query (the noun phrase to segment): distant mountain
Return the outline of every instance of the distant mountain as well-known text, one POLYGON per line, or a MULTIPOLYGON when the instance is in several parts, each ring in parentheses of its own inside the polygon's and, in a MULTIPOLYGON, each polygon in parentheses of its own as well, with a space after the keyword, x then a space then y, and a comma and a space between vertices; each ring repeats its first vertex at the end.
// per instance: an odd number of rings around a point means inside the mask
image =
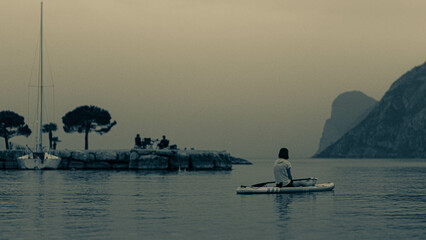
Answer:
POLYGON ((313 156, 319 158, 426 158, 426 62, 422 65, 414 68, 395 81, 378 104, 373 109, 368 116, 336 142, 319 153, 313 156))
POLYGON ((323 131, 322 136, 320 140, 318 152, 319 153, 329 146, 334 143, 353 127, 360 123, 360 121, 364 119, 373 108, 377 102, 375 99, 370 97, 359 91, 351 91, 340 94, 332 103, 332 108, 331 117, 326 120, 323 131))

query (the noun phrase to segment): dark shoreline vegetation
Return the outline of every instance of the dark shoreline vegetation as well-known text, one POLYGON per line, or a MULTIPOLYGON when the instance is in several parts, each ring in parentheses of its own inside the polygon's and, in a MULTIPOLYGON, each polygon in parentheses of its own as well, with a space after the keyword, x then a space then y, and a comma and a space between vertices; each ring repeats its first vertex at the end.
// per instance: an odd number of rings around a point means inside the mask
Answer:
MULTIPOLYGON (((85 150, 89 149, 88 137, 90 132, 95 132, 101 135, 109 132, 117 123, 116 121, 112 121, 111 116, 107 110, 91 105, 83 105, 85 106, 80 106, 65 114, 62 118, 64 132, 69 133, 84 133, 85 150)), ((4 138, 6 151, 12 148, 9 141, 12 137, 21 136, 29 137, 32 132, 24 120, 24 117, 10 110, 0 111, 0 137, 4 138)), ((49 149, 56 149, 57 142, 61 142, 57 137, 53 136, 53 132, 57 131, 57 124, 52 122, 43 125, 42 133, 49 133, 49 149)), ((41 149, 37 150, 41 152, 41 149)))
MULTIPOLYGON (((88 136, 90 132, 95 132, 101 135, 108 132, 117 122, 111 120, 110 114, 105 110, 95 106, 90 106, 85 105, 77 108, 69 112, 62 118, 63 122, 63 130, 67 133, 84 133, 85 151, 71 150, 56 150, 57 143, 61 141, 56 137, 52 133, 58 129, 56 123, 50 123, 43 125, 43 133, 48 133, 49 137, 49 153, 59 157, 62 159, 58 169, 63 170, 115 170, 170 170, 172 171, 181 169, 188 170, 232 170, 232 164, 252 164, 248 161, 240 158, 233 157, 228 153, 224 151, 179 150, 176 145, 169 146, 169 141, 163 135, 163 139, 158 145, 158 150, 154 145, 155 141, 150 138, 144 138, 145 145, 141 148, 137 141, 138 148, 127 150, 103 150, 89 151, 88 136), (167 142, 166 146, 163 141, 167 142), (145 140, 149 140, 148 144, 145 140)), ((19 146, 13 147, 9 140, 15 136, 23 136, 27 137, 32 133, 23 117, 18 114, 11 111, 0 111, 0 137, 4 137, 6 150, 0 152, 0 169, 18 169, 17 158, 24 155, 28 154, 29 150, 19 146)), ((141 140, 138 133, 139 143, 141 140)))
MULTIPOLYGON (((232 164, 252 164, 248 161, 240 158, 233 157, 225 151, 191 150, 176 150, 164 149, 160 150, 150 149, 133 149, 129 150, 86 150, 82 151, 74 150, 55 150, 48 152, 62 158, 59 170, 168 170, 172 171, 181 170, 232 170, 232 164)), ((17 158, 28 153, 23 150, 6 150, 0 152, 0 169, 18 169, 17 158)))

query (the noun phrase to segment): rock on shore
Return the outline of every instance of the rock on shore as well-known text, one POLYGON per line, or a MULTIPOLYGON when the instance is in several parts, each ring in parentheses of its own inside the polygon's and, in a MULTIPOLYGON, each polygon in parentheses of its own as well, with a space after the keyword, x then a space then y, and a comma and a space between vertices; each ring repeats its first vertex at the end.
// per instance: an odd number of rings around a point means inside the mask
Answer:
POLYGON ((230 156, 232 164, 245 165, 251 165, 254 164, 249 161, 244 159, 231 156, 230 156))

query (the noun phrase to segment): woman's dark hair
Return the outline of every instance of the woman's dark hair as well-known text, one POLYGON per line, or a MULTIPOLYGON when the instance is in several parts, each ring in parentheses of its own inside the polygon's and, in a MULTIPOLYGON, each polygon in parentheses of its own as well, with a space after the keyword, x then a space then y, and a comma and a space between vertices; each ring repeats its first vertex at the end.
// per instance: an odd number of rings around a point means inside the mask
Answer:
POLYGON ((286 148, 281 148, 279 152, 279 153, 278 157, 280 158, 287 159, 289 158, 288 153, 288 149, 286 148))

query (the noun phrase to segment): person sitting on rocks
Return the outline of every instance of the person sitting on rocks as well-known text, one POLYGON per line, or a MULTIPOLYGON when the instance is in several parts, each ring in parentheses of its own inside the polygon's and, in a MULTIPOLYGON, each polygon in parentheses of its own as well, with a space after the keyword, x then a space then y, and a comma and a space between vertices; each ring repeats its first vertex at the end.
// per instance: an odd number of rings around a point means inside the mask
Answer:
POLYGON ((169 140, 165 138, 167 137, 164 135, 163 134, 162 140, 157 144, 159 145, 157 145, 159 149, 163 149, 168 147, 169 145, 169 140))
POLYGON ((142 142, 142 148, 144 149, 148 149, 148 148, 152 149, 153 141, 151 138, 144 138, 142 142))
POLYGON ((142 146, 142 144, 140 134, 137 134, 135 138, 135 148, 141 148, 142 146))

